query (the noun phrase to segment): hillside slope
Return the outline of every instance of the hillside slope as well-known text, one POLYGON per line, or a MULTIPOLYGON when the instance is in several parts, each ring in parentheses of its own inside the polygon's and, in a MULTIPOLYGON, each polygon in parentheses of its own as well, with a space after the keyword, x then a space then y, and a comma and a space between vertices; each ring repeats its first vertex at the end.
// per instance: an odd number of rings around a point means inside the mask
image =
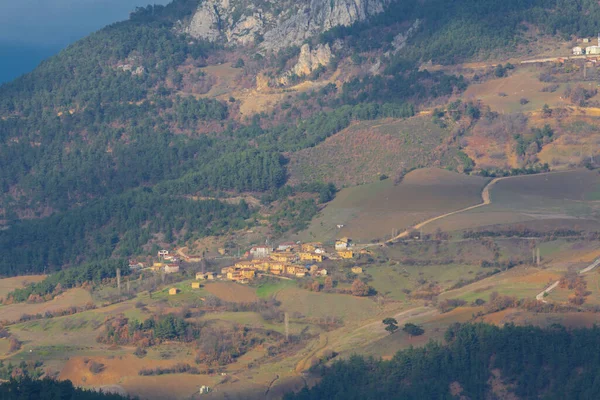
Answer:
POLYGON ((448 2, 440 0, 388 0, 277 2, 175 0, 167 6, 150 6, 136 10, 127 21, 113 24, 74 44, 40 65, 35 71, 0 87, 0 247, 12 254, 0 263, 0 273, 34 272, 90 260, 150 252, 153 246, 166 246, 263 224, 275 235, 305 227, 321 203, 332 198, 330 180, 342 185, 378 180, 378 174, 392 174, 402 162, 407 168, 437 165, 466 170, 473 167, 467 155, 459 151, 461 131, 444 129, 421 119, 403 122, 421 109, 447 103, 448 98, 461 95, 470 83, 464 76, 418 68, 422 62, 450 63, 488 56, 501 49, 517 52, 523 50, 515 44, 527 38, 525 27, 534 26, 546 35, 570 36, 600 29, 600 5, 588 0, 559 3, 562 19, 557 17, 555 4, 534 0, 448 2), (337 134, 357 121, 370 121, 392 118, 403 128, 378 128, 370 133, 337 134), (262 201, 260 207, 229 203, 241 193, 262 201), (373 155, 386 154, 376 161, 352 157, 362 149, 373 155), (252 108, 253 92, 263 96, 252 108), (321 163, 330 157, 331 166, 321 163))

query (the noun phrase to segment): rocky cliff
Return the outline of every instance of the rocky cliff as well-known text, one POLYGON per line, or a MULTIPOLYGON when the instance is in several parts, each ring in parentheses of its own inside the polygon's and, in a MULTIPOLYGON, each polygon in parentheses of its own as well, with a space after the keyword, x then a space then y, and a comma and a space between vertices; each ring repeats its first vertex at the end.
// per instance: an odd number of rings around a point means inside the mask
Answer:
POLYGON ((262 49, 275 51, 285 47, 302 44, 304 40, 340 25, 347 26, 382 12, 384 8, 392 0, 301 0, 297 1, 287 0, 204 0, 184 30, 193 37, 214 41, 223 40, 229 43, 242 44, 260 43, 262 49))

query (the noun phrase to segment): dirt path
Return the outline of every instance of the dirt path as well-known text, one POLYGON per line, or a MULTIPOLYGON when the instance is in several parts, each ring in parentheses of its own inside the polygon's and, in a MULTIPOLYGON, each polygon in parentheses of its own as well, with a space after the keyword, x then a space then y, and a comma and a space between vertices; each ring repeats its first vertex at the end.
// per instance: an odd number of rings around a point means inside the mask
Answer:
POLYGON ((541 173, 533 175, 518 175, 494 178, 483 188, 481 195, 482 199, 482 203, 475 205, 434 217, 418 224, 404 231, 398 235, 384 242, 374 244, 377 245, 382 245, 386 243, 393 243, 394 241, 408 237, 411 231, 418 230, 431 223, 432 222, 457 214, 472 210, 484 206, 492 204, 491 194, 491 190, 496 184, 498 182, 502 180, 521 177, 532 176, 546 175, 570 172, 572 170, 567 170, 565 171, 556 171, 541 173))
MULTIPOLYGON (((557 281, 543 291, 536 295, 536 300, 541 301, 545 303, 547 303, 547 301, 543 299, 547 293, 548 294, 553 290, 559 285, 560 281, 557 281)), ((579 271, 579 275, 584 274, 592 270, 597 267, 600 263, 600 258, 598 258, 591 264, 585 268, 579 271)))
POLYGON ((441 215, 435 217, 427 220, 416 225, 406 230, 395 237, 387 241, 386 243, 390 243, 408 236, 412 230, 418 230, 432 222, 454 215, 460 213, 475 209, 483 206, 491 204, 491 198, 490 191, 493 186, 499 181, 511 177, 501 177, 499 178, 495 178, 488 183, 483 189, 481 194, 482 198, 482 203, 441 215))
MULTIPOLYGON (((296 373, 301 373, 309 369, 314 358, 318 358, 319 354, 323 353, 328 347, 334 349, 339 347, 340 337, 345 341, 359 336, 366 331, 378 331, 380 337, 373 340, 377 340, 388 334, 385 329, 380 319, 360 326, 352 330, 347 334, 340 334, 333 331, 334 336, 332 338, 333 342, 330 342, 327 332, 320 335, 319 340, 306 356, 303 357, 296 365, 295 369, 296 373)), ((397 321, 400 326, 410 319, 436 314, 438 310, 427 307, 417 307, 397 313, 393 316, 397 321)))

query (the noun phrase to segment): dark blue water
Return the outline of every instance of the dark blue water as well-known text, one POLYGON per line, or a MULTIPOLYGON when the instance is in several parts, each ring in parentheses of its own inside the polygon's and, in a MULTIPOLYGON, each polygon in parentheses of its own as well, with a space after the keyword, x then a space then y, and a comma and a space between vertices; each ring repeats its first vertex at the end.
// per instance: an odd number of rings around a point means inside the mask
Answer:
POLYGON ((131 11, 137 6, 144 6, 149 3, 156 4, 166 4, 172 0, 0 0, 0 84, 11 80, 34 69, 41 61, 55 54, 75 41, 113 22, 126 19, 131 11))
POLYGON ((21 75, 34 69, 40 62, 61 50, 61 46, 39 46, 23 44, 18 45, 14 44, 0 44, 0 84, 7 82, 21 75))

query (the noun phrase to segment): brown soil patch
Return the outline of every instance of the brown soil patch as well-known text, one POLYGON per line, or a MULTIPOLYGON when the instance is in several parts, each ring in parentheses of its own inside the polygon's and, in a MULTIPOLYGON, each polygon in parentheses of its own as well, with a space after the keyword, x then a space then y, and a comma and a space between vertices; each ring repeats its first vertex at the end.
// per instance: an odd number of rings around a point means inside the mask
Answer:
POLYGON ((107 357, 74 357, 68 360, 59 375, 60 380, 70 379, 75 386, 96 386, 116 384, 121 384, 126 377, 137 377, 139 370, 144 368, 149 369, 160 367, 167 367, 172 366, 178 363, 188 363, 191 365, 195 365, 193 358, 186 359, 158 360, 149 359, 148 357, 141 359, 129 354, 130 355, 116 356, 111 358, 107 357), (91 372, 89 366, 91 361, 105 365, 101 372, 95 374, 91 372))
POLYGON ((225 301, 231 302, 246 303, 258 301, 258 297, 253 289, 243 285, 230 282, 216 282, 205 285, 205 288, 208 292, 225 301))
POLYGON ((89 302, 92 302, 92 297, 88 291, 80 288, 74 288, 76 289, 71 289, 64 293, 59 295, 52 300, 48 302, 36 304, 19 303, 0 307, 0 319, 4 320, 13 321, 18 320, 24 314, 30 314, 34 315, 39 313, 43 314, 47 311, 51 312, 65 309, 73 306, 78 307, 83 306, 89 302))
POLYGON ((45 279, 46 275, 33 275, 29 276, 20 276, 8 278, 0 279, 0 299, 6 298, 6 295, 16 289, 22 288, 26 286, 31 283, 36 283, 44 279, 45 279))

